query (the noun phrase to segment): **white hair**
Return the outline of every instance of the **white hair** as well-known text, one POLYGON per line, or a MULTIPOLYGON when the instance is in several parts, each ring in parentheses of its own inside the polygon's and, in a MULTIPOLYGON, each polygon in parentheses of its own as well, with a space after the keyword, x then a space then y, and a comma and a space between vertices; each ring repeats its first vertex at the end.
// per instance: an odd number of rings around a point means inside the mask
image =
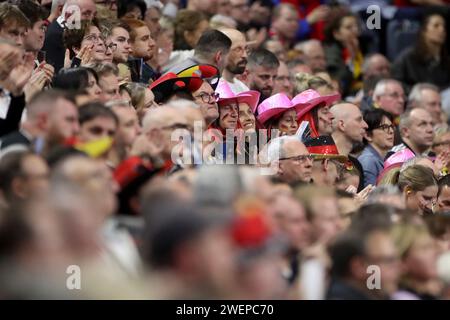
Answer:
POLYGON ((172 101, 171 101, 167 103, 167 105, 176 109, 191 108, 199 109, 199 107, 195 102, 185 99, 180 99, 172 101))
POLYGON ((418 84, 414 85, 408 97, 408 107, 419 107, 422 101, 422 98, 423 90, 431 90, 436 92, 440 94, 440 90, 439 89, 436 85, 429 83, 416 83, 418 84))
POLYGON ((392 83, 396 83, 400 85, 401 87, 401 83, 398 81, 394 79, 383 79, 379 81, 378 81, 375 87, 373 94, 373 98, 374 100, 380 96, 384 95, 386 91, 387 85, 392 83))
POLYGON ((291 141, 295 141, 300 142, 300 141, 297 137, 293 136, 283 136, 272 139, 270 142, 267 151, 267 159, 269 163, 271 163, 277 161, 281 158, 282 158, 283 150, 283 145, 288 142, 291 141))

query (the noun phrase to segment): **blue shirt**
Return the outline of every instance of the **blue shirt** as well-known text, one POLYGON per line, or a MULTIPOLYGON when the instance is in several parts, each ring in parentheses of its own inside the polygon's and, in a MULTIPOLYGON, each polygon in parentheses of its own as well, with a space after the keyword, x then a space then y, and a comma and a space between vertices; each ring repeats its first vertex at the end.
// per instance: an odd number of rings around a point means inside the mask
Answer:
POLYGON ((360 156, 359 155, 358 160, 361 164, 363 169, 364 175, 364 187, 370 184, 375 185, 377 180, 378 175, 380 174, 384 167, 383 157, 378 153, 369 143, 364 149, 360 156))

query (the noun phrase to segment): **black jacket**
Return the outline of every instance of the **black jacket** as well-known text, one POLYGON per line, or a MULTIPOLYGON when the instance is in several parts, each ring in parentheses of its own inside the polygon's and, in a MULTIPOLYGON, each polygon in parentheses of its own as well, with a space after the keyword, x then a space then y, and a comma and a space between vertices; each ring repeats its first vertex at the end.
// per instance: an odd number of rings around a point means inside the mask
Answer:
POLYGON ((437 62, 435 59, 427 59, 424 61, 418 58, 416 53, 414 47, 410 47, 401 54, 394 63, 392 69, 393 78, 397 79, 407 85, 409 89, 418 82, 426 82, 434 84, 442 89, 447 88, 450 84, 450 60, 448 57, 446 61, 437 62))
POLYGON ((0 141, 0 150, 4 150, 8 147, 15 145, 22 145, 26 147, 30 146, 31 142, 24 134, 19 131, 15 131, 3 137, 0 141))
POLYGON ((25 108, 25 95, 23 94, 17 97, 11 96, 11 100, 9 108, 5 119, 0 119, 0 138, 10 133, 18 130, 24 108, 25 108))
POLYGON ((60 26, 56 20, 49 25, 46 35, 43 48, 42 50, 46 51, 46 62, 52 65, 55 69, 55 74, 64 67, 65 49, 63 41, 63 33, 64 29, 60 26))

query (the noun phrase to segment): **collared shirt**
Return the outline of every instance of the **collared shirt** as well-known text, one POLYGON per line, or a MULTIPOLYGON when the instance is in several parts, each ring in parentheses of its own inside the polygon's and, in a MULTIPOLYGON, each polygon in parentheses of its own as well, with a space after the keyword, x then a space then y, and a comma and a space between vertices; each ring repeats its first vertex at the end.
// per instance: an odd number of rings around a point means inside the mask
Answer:
POLYGON ((11 102, 11 96, 9 91, 5 89, 1 88, 0 89, 0 119, 6 119, 9 109, 11 102))
POLYGON ((383 159, 379 153, 369 144, 364 148, 361 154, 358 158, 358 160, 361 164, 364 174, 364 187, 370 184, 376 185, 377 178, 383 169, 384 165, 383 159))
POLYGON ((60 27, 64 28, 65 24, 65 20, 63 16, 62 15, 58 17, 57 20, 56 20, 60 27))

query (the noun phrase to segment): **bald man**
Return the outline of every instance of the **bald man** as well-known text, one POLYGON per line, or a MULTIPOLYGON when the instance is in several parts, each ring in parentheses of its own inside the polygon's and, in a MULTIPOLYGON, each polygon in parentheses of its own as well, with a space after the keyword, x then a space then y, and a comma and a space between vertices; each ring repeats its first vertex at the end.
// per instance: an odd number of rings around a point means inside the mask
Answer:
POLYGON ((63 8, 62 14, 54 21, 50 24, 46 33, 45 41, 42 50, 46 52, 46 57, 47 63, 51 64, 55 69, 55 75, 64 65, 65 50, 63 40, 63 29, 67 19, 68 24, 73 26, 74 21, 78 16, 78 14, 73 14, 75 8, 79 7, 79 18, 83 21, 85 20, 92 21, 96 15, 96 7, 93 0, 67 0, 63 8))
POLYGON ((362 143, 368 127, 367 123, 364 121, 363 116, 360 110, 356 105, 349 103, 340 103, 333 106, 330 110, 334 117, 332 124, 333 128, 332 138, 334 139, 339 152, 339 154, 347 156, 352 163, 359 171, 360 180, 359 182, 358 191, 362 190, 364 179, 362 166, 356 158, 350 155, 354 143, 362 143))
POLYGON ((248 55, 247 52, 247 44, 245 36, 242 32, 234 29, 220 29, 221 32, 231 39, 232 43, 225 67, 223 71, 221 81, 226 81, 229 85, 233 92, 237 94, 244 91, 248 91, 249 89, 245 84, 236 78, 237 75, 243 74, 246 68, 248 55))

